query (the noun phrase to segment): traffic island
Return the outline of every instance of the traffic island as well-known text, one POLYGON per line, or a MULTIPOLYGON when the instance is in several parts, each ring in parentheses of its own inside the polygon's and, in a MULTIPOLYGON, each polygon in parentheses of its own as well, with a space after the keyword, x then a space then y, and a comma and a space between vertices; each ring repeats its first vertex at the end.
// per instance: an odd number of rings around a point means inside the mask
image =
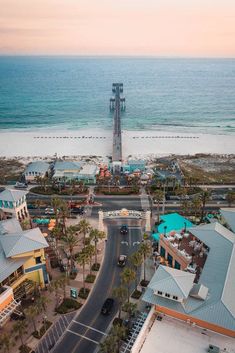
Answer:
POLYGON ((80 309, 80 308, 82 305, 83 304, 71 298, 65 298, 63 301, 55 311, 60 314, 65 314, 72 311, 80 309))
POLYGON ((95 279, 96 279, 96 275, 90 274, 88 274, 85 280, 85 282, 90 283, 94 283, 95 279))

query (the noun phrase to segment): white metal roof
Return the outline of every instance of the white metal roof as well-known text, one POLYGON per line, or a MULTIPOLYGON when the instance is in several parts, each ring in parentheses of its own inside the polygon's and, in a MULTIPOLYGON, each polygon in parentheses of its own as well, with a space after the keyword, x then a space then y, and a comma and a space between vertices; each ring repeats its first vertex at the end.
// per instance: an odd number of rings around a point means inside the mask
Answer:
POLYGON ((0 193, 0 200, 5 201, 15 202, 19 200, 29 192, 27 191, 11 189, 6 189, 0 193))
POLYGON ((192 288, 195 275, 188 272, 182 271, 168 267, 160 265, 154 275, 149 285, 150 288, 155 292, 159 290, 164 293, 168 293, 172 295, 175 295, 181 298, 188 298, 189 293, 192 288))
POLYGON ((4 220, 0 222, 0 235, 2 235, 12 233, 22 232, 22 230, 21 226, 19 222, 16 218, 11 218, 13 219, 4 220))
POLYGON ((6 257, 11 257, 17 255, 22 254, 39 249, 48 247, 48 244, 41 232, 39 228, 36 228, 28 230, 18 233, 13 233, 1 236, 0 237, 0 241, 6 257))

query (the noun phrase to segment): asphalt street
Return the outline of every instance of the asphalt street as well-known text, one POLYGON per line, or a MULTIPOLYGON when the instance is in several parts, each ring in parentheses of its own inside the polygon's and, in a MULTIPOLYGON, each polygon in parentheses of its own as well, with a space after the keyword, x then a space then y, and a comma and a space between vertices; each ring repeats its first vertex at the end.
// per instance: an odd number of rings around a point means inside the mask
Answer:
POLYGON ((138 244, 141 240, 141 230, 139 226, 141 221, 135 220, 125 220, 124 223, 129 225, 129 234, 125 236, 120 234, 120 227, 122 223, 121 218, 117 221, 112 221, 108 226, 108 238, 106 244, 106 248, 104 262, 96 284, 86 304, 82 310, 74 319, 69 327, 56 346, 53 351, 55 353, 62 353, 66 352, 73 353, 93 353, 97 348, 100 341, 104 338, 105 334, 117 311, 117 302, 115 305, 110 315, 106 316, 101 314, 101 309, 104 302, 107 297, 112 297, 112 289, 120 285, 120 274, 122 270, 121 268, 117 266, 117 260, 119 255, 122 254, 129 256, 131 253, 136 251, 139 245, 138 244))

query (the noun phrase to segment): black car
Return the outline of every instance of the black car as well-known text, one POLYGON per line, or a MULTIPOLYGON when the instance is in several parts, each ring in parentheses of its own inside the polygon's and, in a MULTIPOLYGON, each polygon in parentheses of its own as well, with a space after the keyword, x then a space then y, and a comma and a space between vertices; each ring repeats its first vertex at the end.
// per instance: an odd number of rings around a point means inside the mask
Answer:
POLYGON ((109 315, 111 311, 114 304, 114 299, 110 298, 107 298, 104 303, 102 307, 101 312, 104 315, 109 315))
POLYGON ((120 229, 120 233, 123 235, 127 235, 128 233, 128 229, 127 225, 122 225, 120 229))
POLYGON ((82 207, 76 207, 71 209, 71 214, 76 214, 83 215, 84 213, 84 208, 82 207))

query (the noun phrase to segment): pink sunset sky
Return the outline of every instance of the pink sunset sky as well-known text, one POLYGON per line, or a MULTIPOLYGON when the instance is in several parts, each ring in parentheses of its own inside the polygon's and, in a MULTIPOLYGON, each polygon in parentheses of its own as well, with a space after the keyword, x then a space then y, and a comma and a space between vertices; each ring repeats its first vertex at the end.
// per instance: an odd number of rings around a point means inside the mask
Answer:
POLYGON ((30 54, 34 55, 41 54, 51 55, 55 54, 66 55, 142 55, 165 56, 224 57, 235 57, 235 0, 229 0, 96 0, 0 0, 0 54, 30 54))

